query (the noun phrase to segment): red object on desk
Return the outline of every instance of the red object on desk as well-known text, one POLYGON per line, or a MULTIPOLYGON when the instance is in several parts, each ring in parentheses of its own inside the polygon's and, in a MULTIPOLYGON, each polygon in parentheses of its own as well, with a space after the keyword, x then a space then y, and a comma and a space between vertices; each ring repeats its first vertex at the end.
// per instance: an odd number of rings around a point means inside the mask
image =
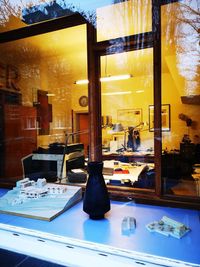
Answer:
POLYGON ((114 170, 114 174, 129 174, 129 170, 114 170))

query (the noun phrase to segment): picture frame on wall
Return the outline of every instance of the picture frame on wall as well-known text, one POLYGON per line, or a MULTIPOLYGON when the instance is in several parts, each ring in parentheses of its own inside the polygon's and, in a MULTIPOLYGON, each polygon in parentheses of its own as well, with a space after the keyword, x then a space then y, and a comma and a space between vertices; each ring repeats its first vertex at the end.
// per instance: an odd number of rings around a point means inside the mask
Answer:
POLYGON ((135 109, 123 109, 117 110, 117 122, 122 124, 125 127, 131 126, 134 127, 140 125, 140 124, 142 121, 142 110, 141 108, 137 108, 135 109))
MULTIPOLYGON (((161 114, 162 130, 163 132, 167 132, 171 130, 170 112, 170 104, 162 104, 161 107, 161 114)), ((154 131, 154 105, 149 105, 149 131, 152 132, 154 131)))

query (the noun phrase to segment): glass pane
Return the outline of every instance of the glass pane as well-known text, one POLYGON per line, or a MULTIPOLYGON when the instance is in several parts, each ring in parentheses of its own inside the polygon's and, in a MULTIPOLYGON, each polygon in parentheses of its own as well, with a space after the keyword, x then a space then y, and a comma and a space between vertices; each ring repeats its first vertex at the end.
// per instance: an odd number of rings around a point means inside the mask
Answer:
POLYGON ((84 1, 77 0, 65 1, 61 0, 51 1, 31 0, 33 1, 25 0, 14 0, 16 1, 8 0, 2 0, 0 7, 0 32, 9 31, 9 30, 21 28, 32 24, 57 18, 65 16, 69 16, 77 12, 84 16, 86 19, 95 24, 95 13, 97 8, 113 3, 112 0, 84 1))
POLYGON ((121 0, 115 1, 111 0, 85 1, 76 0, 66 1, 59 0, 51 2, 44 2, 37 0, 30 2, 25 0, 23 1, 2 1, 0 8, 0 32, 21 28, 31 24, 64 16, 68 16, 77 12, 84 16, 87 20, 97 26, 98 30, 97 32, 98 40, 99 41, 130 35, 151 31, 152 27, 151 10, 151 0, 141 0, 139 1, 135 0, 125 1, 121 0), (143 20, 144 16, 146 20, 143 20))
POLYGON ((130 1, 124 1, 121 3, 110 5, 97 9, 97 40, 99 41, 111 39, 126 36, 132 35, 140 33, 148 32, 152 30, 152 21, 151 4, 151 0, 145 0, 137 1, 134 0, 130 1), (145 20, 143 19, 145 16, 145 20))
MULTIPOLYGON (((59 167, 62 160, 65 142, 70 143, 74 143, 79 142, 84 144, 85 157, 87 156, 88 144, 88 105, 87 101, 88 93, 87 85, 80 87, 74 81, 87 76, 86 24, 80 26, 74 27, 12 42, 6 43, 0 45, 0 52, 1 56, 0 63, 0 112, 1 162, 2 166, 1 171, 1 178, 12 178, 17 180, 24 174, 35 178, 44 177, 55 180, 57 176, 61 175, 59 167), (26 167, 23 158, 34 151, 35 157, 32 161, 33 165, 26 167), (72 132, 78 133, 72 136, 72 132)), ((81 146, 81 152, 83 156, 83 150, 81 146)))
POLYGON ((22 19, 22 14, 21 10, 24 6, 21 1, 11 1, 7 0, 9 1, 1 1, 0 4, 0 33, 3 32, 20 28, 27 26, 27 25, 22 19))
POLYGON ((162 105, 162 119, 163 127, 169 126, 169 129, 163 129, 162 135, 163 147, 162 170, 163 185, 165 193, 185 196, 200 196, 199 191, 200 175, 200 117, 200 92, 199 83, 200 79, 199 72, 199 26, 198 1, 193 0, 191 1, 182 1, 179 3, 170 4, 162 7, 162 105))
POLYGON ((105 162, 104 166, 114 170, 114 175, 107 177, 109 183, 123 185, 124 181, 129 186, 137 188, 154 188, 155 183, 154 178, 154 155, 153 151, 154 145, 154 134, 149 127, 149 106, 153 104, 153 51, 150 47, 149 49, 140 50, 104 56, 101 57, 101 70, 102 108, 102 131, 103 153, 103 158, 107 160, 111 159, 111 162, 105 162), (119 75, 128 75, 126 77, 119 75), (112 78, 116 79, 113 82, 112 78))

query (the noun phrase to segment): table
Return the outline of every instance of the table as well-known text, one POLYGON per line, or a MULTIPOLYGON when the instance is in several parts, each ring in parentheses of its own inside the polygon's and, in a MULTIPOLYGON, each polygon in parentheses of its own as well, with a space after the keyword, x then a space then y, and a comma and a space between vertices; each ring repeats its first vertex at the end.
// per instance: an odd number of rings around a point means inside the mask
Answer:
POLYGON ((103 155, 103 160, 116 160, 128 162, 138 162, 153 163, 154 161, 154 154, 150 153, 133 152, 116 153, 104 152, 103 155))
MULTIPOLYGON (((111 201, 111 209, 106 215, 105 219, 97 221, 89 219, 87 214, 82 211, 82 201, 52 221, 48 222, 27 218, 19 217, 12 215, 0 214, 0 223, 4 224, 11 227, 21 227, 33 231, 40 232, 41 236, 36 238, 32 242, 30 237, 23 237, 22 240, 25 245, 20 248, 20 242, 19 240, 22 235, 17 236, 0 230, 0 247, 26 254, 58 263, 63 263, 62 259, 64 256, 68 263, 68 266, 72 266, 72 262, 76 266, 106 266, 112 266, 104 264, 114 263, 116 267, 141 266, 140 264, 153 267, 155 262, 163 262, 167 265, 155 265, 158 266, 187 266, 182 262, 187 262, 188 266, 200 266, 200 248, 199 244, 200 238, 200 211, 166 207, 137 204, 132 201, 128 202, 111 201), (167 237, 157 233, 152 233, 147 230, 145 226, 149 223, 156 220, 160 220, 165 215, 183 223, 193 229, 181 239, 177 239, 173 237, 167 237), (121 230, 121 225, 122 221, 125 216, 133 216, 136 220, 136 228, 134 232, 130 234, 123 234, 121 230), (59 242, 51 248, 51 241, 45 243, 43 239, 43 233, 66 239, 67 244, 63 247, 59 242), (9 249, 8 244, 9 238, 17 241, 13 241, 9 249), (140 258, 137 264, 137 260, 132 261, 134 257, 140 258), (42 246, 46 246, 46 251, 42 246), (163 260, 162 257, 168 258, 163 260)), ((0 189, 0 196, 6 193, 7 189, 0 189)))
POLYGON ((200 196, 200 173, 194 173, 196 174, 192 174, 193 180, 194 178, 196 188, 197 196, 200 196))

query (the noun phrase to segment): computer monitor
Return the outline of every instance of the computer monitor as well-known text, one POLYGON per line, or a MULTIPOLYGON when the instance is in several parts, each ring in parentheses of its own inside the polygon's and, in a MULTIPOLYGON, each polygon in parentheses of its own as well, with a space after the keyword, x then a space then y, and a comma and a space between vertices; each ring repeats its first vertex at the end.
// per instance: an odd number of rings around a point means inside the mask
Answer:
POLYGON ((49 181, 55 181, 62 176, 62 177, 66 176, 67 171, 74 169, 80 168, 84 168, 85 161, 84 154, 84 145, 81 143, 74 144, 70 144, 66 147, 62 146, 56 147, 50 145, 48 149, 39 148, 31 154, 23 158, 22 157, 22 162, 24 177, 28 177, 35 180, 39 178, 45 178, 49 181), (63 156, 65 160, 63 165, 63 156))

